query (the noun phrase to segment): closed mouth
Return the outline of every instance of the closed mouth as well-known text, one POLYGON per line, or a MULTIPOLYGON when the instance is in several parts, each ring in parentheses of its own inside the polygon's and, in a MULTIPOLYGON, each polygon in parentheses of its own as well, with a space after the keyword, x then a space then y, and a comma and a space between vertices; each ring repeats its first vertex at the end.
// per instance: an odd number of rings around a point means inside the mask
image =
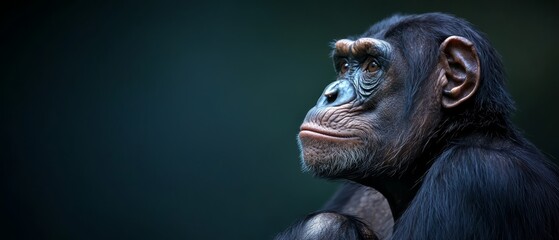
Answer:
POLYGON ((357 139, 357 137, 348 133, 339 132, 317 126, 312 126, 307 124, 303 124, 300 129, 300 131, 299 135, 302 136, 308 136, 316 138, 323 138, 337 140, 353 139, 357 139))

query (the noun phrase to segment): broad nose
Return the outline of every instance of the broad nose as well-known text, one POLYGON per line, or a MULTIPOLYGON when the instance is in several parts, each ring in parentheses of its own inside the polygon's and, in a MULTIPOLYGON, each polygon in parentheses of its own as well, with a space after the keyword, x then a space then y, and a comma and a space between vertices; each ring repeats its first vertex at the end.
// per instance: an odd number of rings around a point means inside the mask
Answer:
POLYGON ((325 89, 322 95, 319 99, 317 103, 317 107, 332 107, 341 105, 349 102, 353 100, 356 96, 355 90, 353 86, 349 81, 345 80, 338 80, 328 85, 325 89))

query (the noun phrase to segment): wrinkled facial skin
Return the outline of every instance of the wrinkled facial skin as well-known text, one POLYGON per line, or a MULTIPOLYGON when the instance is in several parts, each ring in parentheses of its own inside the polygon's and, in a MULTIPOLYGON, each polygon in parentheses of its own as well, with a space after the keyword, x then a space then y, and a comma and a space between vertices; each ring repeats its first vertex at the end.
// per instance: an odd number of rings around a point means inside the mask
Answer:
POLYGON ((321 177, 332 178, 362 178, 372 174, 379 174, 385 171, 392 171, 396 164, 391 159, 395 156, 394 149, 398 149, 397 144, 402 131, 398 126, 402 126, 404 107, 404 95, 403 84, 398 69, 401 61, 388 42, 370 38, 361 38, 355 41, 345 40, 336 41, 333 58, 338 76, 336 81, 327 87, 315 106, 308 112, 300 129, 298 140, 301 151, 301 157, 303 169, 321 177))

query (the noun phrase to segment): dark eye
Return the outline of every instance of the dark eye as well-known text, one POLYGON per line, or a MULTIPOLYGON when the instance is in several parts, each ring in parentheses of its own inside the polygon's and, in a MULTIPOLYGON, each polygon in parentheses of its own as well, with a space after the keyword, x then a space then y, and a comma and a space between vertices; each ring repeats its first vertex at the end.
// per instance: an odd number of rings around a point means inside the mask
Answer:
POLYGON ((346 61, 342 61, 340 65, 340 74, 345 74, 349 69, 349 63, 346 61))
POLYGON ((366 71, 370 73, 373 73, 379 70, 380 68, 380 66, 377 61, 373 59, 373 60, 370 61, 367 67, 366 71))

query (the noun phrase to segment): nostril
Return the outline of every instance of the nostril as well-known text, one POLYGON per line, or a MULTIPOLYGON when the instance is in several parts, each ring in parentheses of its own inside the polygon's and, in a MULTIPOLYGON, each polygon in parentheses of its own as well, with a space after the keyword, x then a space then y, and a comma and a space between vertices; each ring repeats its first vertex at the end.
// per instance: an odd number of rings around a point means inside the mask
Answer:
POLYGON ((338 106, 342 104, 346 103, 352 100, 356 97, 354 89, 352 85, 349 81, 343 80, 339 80, 334 82, 327 86, 322 95, 317 102, 317 106, 324 107, 331 107, 338 106))

